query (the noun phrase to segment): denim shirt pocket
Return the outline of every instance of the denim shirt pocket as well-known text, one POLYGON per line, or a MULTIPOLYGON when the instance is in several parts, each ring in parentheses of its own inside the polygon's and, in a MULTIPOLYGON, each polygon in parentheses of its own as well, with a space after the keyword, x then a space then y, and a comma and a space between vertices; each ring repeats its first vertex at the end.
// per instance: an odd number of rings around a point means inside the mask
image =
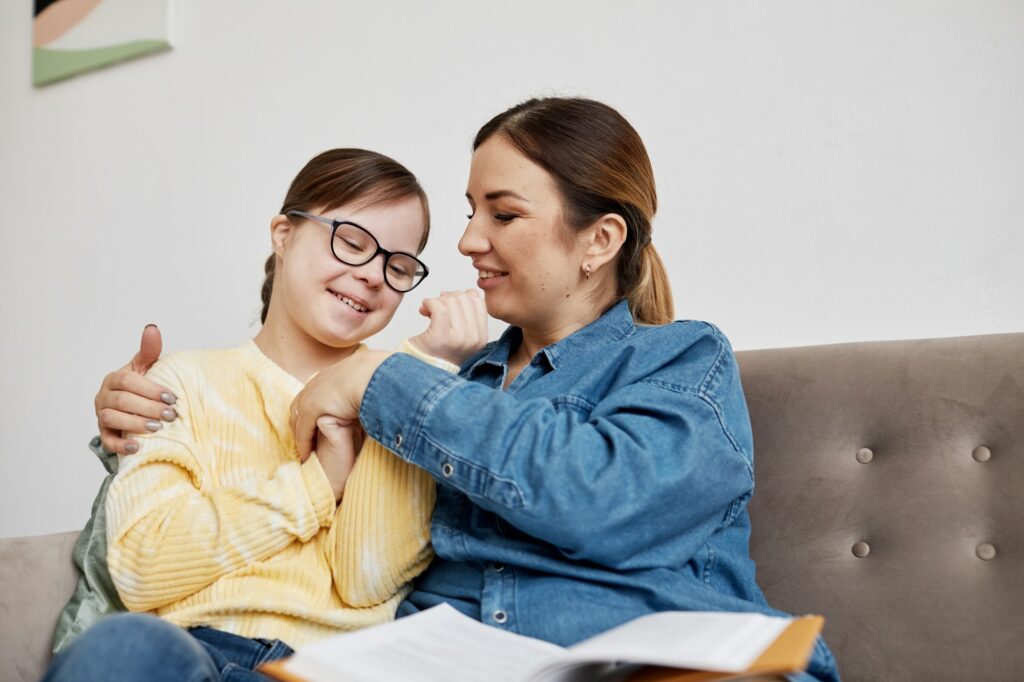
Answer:
POLYGON ((589 418, 594 406, 591 402, 577 395, 571 394, 566 394, 551 399, 551 402, 556 411, 561 412, 569 411, 573 413, 578 417, 578 421, 584 421, 589 418))
POLYGON ((516 482, 500 476, 451 452, 432 440, 427 434, 423 432, 422 436, 426 462, 440 462, 439 466, 428 465, 427 469, 439 483, 456 488, 472 498, 481 498, 499 506, 515 509, 522 508, 525 504, 524 494, 516 482))

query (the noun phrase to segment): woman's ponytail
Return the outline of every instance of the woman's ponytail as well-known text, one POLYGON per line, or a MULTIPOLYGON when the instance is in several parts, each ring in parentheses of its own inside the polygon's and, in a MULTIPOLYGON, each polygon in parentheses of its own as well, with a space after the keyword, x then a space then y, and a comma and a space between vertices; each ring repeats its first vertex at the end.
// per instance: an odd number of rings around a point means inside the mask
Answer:
POLYGON ((649 243, 640 250, 640 275, 639 280, 630 291, 625 292, 633 317, 638 323, 650 325, 666 324, 674 320, 674 307, 671 289, 666 269, 653 244, 649 243))

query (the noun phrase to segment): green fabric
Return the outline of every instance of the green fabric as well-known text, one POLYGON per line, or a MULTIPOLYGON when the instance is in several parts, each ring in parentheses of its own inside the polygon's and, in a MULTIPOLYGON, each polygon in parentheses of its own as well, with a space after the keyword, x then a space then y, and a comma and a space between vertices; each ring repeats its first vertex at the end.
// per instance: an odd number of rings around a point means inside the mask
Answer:
POLYGON ((81 574, 73 596, 60 614, 53 641, 53 653, 59 653, 90 626, 103 616, 125 610, 114 585, 107 566, 107 554, 105 501, 108 489, 118 469, 118 456, 104 450, 97 436, 88 445, 108 472, 93 503, 91 517, 76 541, 73 551, 73 563, 81 574))

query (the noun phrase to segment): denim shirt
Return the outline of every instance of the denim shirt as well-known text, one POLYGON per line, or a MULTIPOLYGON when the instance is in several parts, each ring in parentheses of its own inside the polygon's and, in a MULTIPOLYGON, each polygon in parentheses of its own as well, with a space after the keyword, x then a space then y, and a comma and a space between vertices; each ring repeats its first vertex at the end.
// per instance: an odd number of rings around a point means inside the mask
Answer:
MULTIPOLYGON (((403 354, 392 356, 377 369, 364 395, 360 417, 368 433, 402 458, 430 472, 439 483, 431 530, 436 557, 399 610, 401 616, 445 601, 470 616, 499 628, 566 646, 648 613, 666 610, 753 611, 774 614, 757 585, 748 548, 750 526, 746 507, 754 486, 751 429, 737 366, 727 339, 711 324, 687 320, 660 326, 636 326, 624 300, 588 326, 540 351, 504 391, 510 355, 522 338, 516 327, 466 361, 457 377, 403 354)), ((838 679, 831 654, 819 639, 808 671, 823 680, 838 679)))

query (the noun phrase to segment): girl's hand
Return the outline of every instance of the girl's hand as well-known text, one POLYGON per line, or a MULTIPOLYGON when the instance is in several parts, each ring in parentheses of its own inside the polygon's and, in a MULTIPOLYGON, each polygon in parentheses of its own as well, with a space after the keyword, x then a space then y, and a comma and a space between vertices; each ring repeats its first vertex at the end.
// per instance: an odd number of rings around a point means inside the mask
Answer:
POLYGON ((459 365, 488 342, 487 315, 484 300, 476 289, 453 292, 443 292, 440 297, 424 299, 419 310, 420 314, 430 319, 430 324, 426 331, 410 339, 417 348, 427 354, 459 365))
POLYGON ((323 370, 313 377, 292 401, 291 424, 300 461, 305 462, 315 446, 318 419, 324 416, 333 417, 343 423, 350 422, 354 424, 358 421, 362 398, 374 372, 393 352, 367 350, 354 353, 349 357, 323 370))
POLYGON ((336 501, 340 501, 348 478, 354 466, 356 458, 361 448, 364 435, 358 421, 341 420, 330 416, 321 416, 316 421, 316 455, 334 491, 336 501))
POLYGON ((143 376, 159 358, 162 348, 162 339, 158 328, 154 325, 147 325, 143 332, 139 351, 128 364, 106 376, 94 401, 102 445, 107 451, 125 455, 137 453, 139 446, 138 441, 123 438, 124 431, 137 433, 159 431, 165 422, 173 421, 178 415, 172 406, 177 400, 171 391, 147 379, 143 376))

